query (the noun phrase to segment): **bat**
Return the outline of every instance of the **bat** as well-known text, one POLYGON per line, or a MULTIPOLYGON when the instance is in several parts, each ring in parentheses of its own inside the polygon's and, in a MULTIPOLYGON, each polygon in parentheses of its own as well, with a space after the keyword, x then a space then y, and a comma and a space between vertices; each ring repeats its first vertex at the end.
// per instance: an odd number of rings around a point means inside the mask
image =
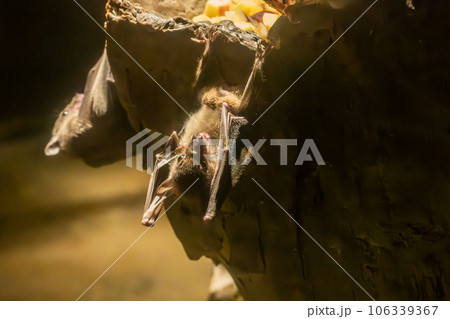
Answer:
POLYGON ((84 94, 80 94, 76 93, 70 103, 63 109, 54 125, 52 136, 45 149, 46 156, 53 156, 57 155, 62 151, 70 152, 72 141, 77 137, 92 128, 92 120, 93 116, 100 117, 106 113, 108 106, 109 91, 110 85, 114 83, 105 49, 101 57, 93 68, 89 71, 84 90, 84 94))
POLYGON ((70 102, 60 113, 53 127, 52 136, 45 149, 45 155, 54 156, 63 152, 75 157, 80 157, 88 164, 95 167, 114 162, 126 157, 123 146, 126 140, 136 134, 128 121, 127 113, 121 105, 116 91, 114 79, 109 65, 106 48, 101 57, 88 74, 83 94, 76 93, 70 102))
POLYGON ((232 112, 239 112, 241 105, 241 99, 236 94, 221 89, 213 88, 202 94, 202 106, 186 123, 179 138, 174 132, 166 145, 171 145, 174 150, 157 155, 153 173, 150 179, 142 225, 153 226, 159 215, 167 199, 173 195, 179 194, 190 186, 196 179, 200 179, 200 193, 207 193, 208 200, 205 204, 205 210, 203 220, 207 222, 212 220, 216 214, 217 208, 221 203, 224 196, 218 196, 221 187, 224 193, 231 188, 231 179, 224 176, 231 176, 231 171, 228 165, 230 136, 231 131, 237 132, 236 128, 246 124, 246 120, 242 117, 235 116, 232 112), (195 165, 193 158, 194 152, 194 140, 201 140, 205 142, 199 148, 202 165, 195 165), (163 182, 158 185, 161 170, 170 165, 168 175, 163 182), (213 147, 207 143, 212 139, 218 139, 223 142, 212 151, 213 147))
MULTIPOLYGON (((213 220, 219 207, 223 201, 227 192, 233 187, 233 173, 229 166, 230 148, 230 139, 236 139, 241 126, 247 124, 245 117, 238 116, 248 105, 254 92, 254 83, 258 73, 262 73, 263 62, 270 48, 260 42, 255 53, 255 61, 243 93, 240 97, 235 93, 219 88, 212 88, 201 93, 201 107, 185 124, 180 137, 174 132, 167 142, 175 151, 157 155, 154 170, 150 180, 142 223, 146 226, 153 226, 164 206, 165 201, 174 194, 180 194, 183 190, 187 189, 196 178, 200 179, 200 193, 208 193, 208 198, 203 219, 206 223, 213 220), (193 144, 194 139, 202 139, 205 143, 200 148, 200 155, 203 165, 196 167, 192 158, 194 153, 193 144), (221 141, 215 151, 215 160, 211 160, 211 148, 208 142, 212 138, 221 141), (168 166, 168 176, 157 188, 160 172, 163 168, 168 166)), ((210 53, 208 43, 199 66, 200 74, 204 61, 210 53)), ((217 32, 213 30, 208 41, 217 37, 217 32)), ((240 176, 239 172, 234 174, 240 176)))

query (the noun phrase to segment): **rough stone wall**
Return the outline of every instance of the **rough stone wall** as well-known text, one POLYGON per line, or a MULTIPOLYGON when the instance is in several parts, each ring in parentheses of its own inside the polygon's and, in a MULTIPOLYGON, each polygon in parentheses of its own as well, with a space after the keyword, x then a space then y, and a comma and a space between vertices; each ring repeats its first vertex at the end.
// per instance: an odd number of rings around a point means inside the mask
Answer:
MULTIPOLYGON (((449 182, 450 139, 449 132, 449 48, 442 31, 450 13, 448 1, 441 1, 431 4, 424 0, 414 2, 416 8, 413 12, 401 1, 381 1, 349 32, 256 124, 242 127, 240 137, 255 140, 259 138, 297 138, 301 142, 307 138, 313 138, 327 165, 321 168, 315 164, 279 166, 279 149, 266 148, 261 152, 269 166, 248 166, 237 186, 233 189, 213 222, 205 225, 199 196, 194 189, 167 214, 189 257, 195 259, 205 256, 226 265, 245 299, 254 300, 366 300, 370 298, 253 182, 253 177, 377 300, 414 300, 449 299, 449 182)), ((251 123, 370 5, 371 1, 358 1, 341 12, 321 5, 300 8, 295 12, 301 22, 293 25, 287 18, 282 18, 270 32, 274 47, 267 56, 258 80, 258 88, 248 108, 242 113, 251 123)), ((151 66, 150 54, 158 50, 159 42, 150 48, 145 36, 149 25, 129 25, 126 21, 108 25, 117 34, 139 34, 133 53, 151 66)), ((153 106, 143 103, 151 94, 138 84, 127 87, 135 92, 130 99, 136 111, 130 115, 147 119, 143 123, 152 129, 150 114, 164 105, 161 99, 153 106)), ((182 39, 173 40, 184 49, 183 60, 192 57, 193 64, 201 52, 186 48, 182 39)), ((180 111, 174 109, 156 118, 160 124, 180 111)), ((124 58, 117 55, 114 67, 118 73, 124 58)), ((290 161, 291 165, 300 149, 292 147, 290 161)), ((167 131, 178 130, 182 127, 170 126, 167 131)), ((192 29, 180 38, 191 36, 192 29)))

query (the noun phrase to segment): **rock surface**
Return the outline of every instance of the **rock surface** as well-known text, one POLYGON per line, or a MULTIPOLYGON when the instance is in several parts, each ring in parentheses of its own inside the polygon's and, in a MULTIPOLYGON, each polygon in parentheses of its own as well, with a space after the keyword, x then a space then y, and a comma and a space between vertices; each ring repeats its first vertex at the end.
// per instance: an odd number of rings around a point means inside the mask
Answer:
MULTIPOLYGON (((448 2, 415 1, 413 11, 402 1, 380 1, 347 34, 338 38, 372 2, 359 0, 338 11, 323 5, 292 7, 290 17, 279 19, 268 36, 273 46, 255 80, 255 90, 249 105, 242 113, 251 123, 241 129, 241 137, 255 141, 260 138, 290 138, 299 140, 299 146, 290 148, 289 166, 279 166, 279 149, 267 146, 260 151, 269 166, 249 166, 213 221, 206 226, 202 221, 203 212, 193 194, 187 194, 168 215, 175 231, 191 260, 206 256, 225 265, 246 300, 369 300, 449 300, 449 219, 450 140, 449 131, 449 46, 441 37, 450 13, 448 2), (293 165, 305 138, 313 138, 326 162, 326 167, 310 163, 300 166, 293 165), (257 181, 361 286, 357 285, 266 194, 253 180, 257 181), (310 69, 311 64, 337 39, 338 43, 310 69), (309 70, 281 99, 276 100, 305 70, 309 70), (278 102, 255 125, 251 125, 274 101, 278 102)), ((107 29, 188 112, 195 110, 197 93, 209 85, 218 85, 242 91, 251 70, 258 40, 249 33, 239 32, 226 22, 220 25, 224 30, 208 66, 203 70, 197 87, 192 86, 204 46, 191 40, 208 33, 212 25, 193 23, 183 18, 167 18, 125 5, 126 1, 110 0, 108 10, 107 29)), ((116 45, 109 41, 108 51, 120 98, 135 128, 146 127, 165 133, 180 129, 185 115, 116 45)))

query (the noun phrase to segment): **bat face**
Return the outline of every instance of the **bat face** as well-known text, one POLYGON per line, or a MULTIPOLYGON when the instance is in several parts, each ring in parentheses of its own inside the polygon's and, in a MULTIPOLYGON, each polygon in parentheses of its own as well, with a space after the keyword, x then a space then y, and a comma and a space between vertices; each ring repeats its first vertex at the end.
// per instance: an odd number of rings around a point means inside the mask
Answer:
POLYGON ((52 136, 45 149, 45 154, 48 156, 53 156, 57 155, 62 151, 69 151, 72 140, 90 128, 90 124, 88 121, 84 120, 79 117, 82 103, 84 98, 84 94, 77 94, 72 99, 70 103, 61 111, 53 127, 52 136))

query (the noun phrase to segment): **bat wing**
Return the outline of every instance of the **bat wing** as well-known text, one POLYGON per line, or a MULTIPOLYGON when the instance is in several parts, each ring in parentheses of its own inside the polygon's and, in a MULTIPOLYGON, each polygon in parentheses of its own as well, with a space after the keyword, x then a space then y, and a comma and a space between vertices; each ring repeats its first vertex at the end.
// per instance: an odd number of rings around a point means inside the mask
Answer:
MULTIPOLYGON (((168 175, 168 172, 165 174, 160 171, 164 170, 168 171, 168 164, 176 158, 172 156, 165 156, 161 154, 157 154, 153 172, 150 178, 144 210, 144 216, 143 214, 142 224, 149 227, 153 226, 157 219, 164 205, 165 200, 173 193, 174 184, 172 179, 168 178, 160 184, 161 179, 168 175)), ((175 150, 178 144, 178 137, 175 131, 173 132, 168 141, 165 147, 165 149, 175 150)))
POLYGON ((237 117, 230 113, 225 102, 222 107, 221 114, 220 140, 222 144, 218 151, 218 160, 214 174, 211 182, 210 195, 206 213, 204 217, 204 221, 211 221, 214 217, 218 207, 224 197, 223 194, 219 195, 219 188, 224 188, 220 191, 225 194, 231 188, 232 180, 231 171, 227 165, 229 157, 230 145, 230 141, 236 139, 239 132, 239 128, 243 125, 248 124, 244 117, 237 117))

